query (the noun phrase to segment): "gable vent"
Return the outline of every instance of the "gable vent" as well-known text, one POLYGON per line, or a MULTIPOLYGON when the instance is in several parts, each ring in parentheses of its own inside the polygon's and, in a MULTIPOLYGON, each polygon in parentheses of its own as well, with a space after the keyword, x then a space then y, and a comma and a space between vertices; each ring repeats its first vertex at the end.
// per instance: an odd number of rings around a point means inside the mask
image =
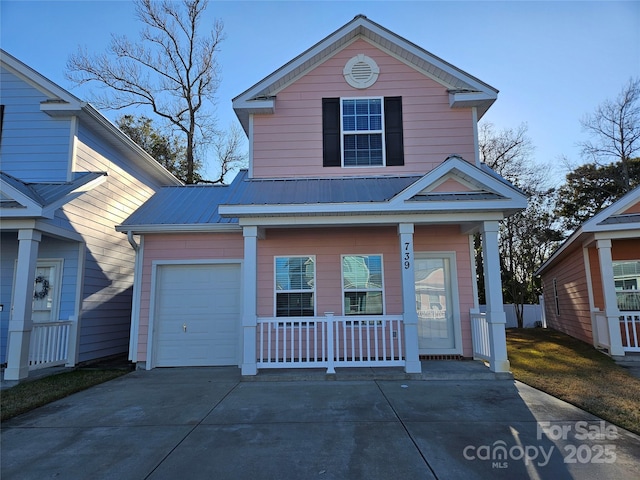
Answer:
POLYGON ((348 61, 343 70, 343 72, 346 82, 352 87, 360 89, 368 88, 376 82, 380 71, 378 66, 373 59, 363 54, 359 54, 348 61))

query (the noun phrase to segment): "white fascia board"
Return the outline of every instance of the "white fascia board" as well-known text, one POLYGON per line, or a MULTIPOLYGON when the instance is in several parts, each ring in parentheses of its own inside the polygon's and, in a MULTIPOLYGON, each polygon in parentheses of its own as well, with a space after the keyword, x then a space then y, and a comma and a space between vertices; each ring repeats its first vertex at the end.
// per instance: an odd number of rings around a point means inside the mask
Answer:
POLYGON ((632 206, 640 200, 640 187, 636 187, 636 188, 622 197, 611 205, 595 215, 583 224, 583 229, 586 231, 598 231, 600 227, 610 227, 613 225, 598 225, 608 218, 626 210, 632 206))
POLYGON ((424 202, 416 201, 390 203, 386 202, 376 203, 313 204, 251 205, 219 205, 219 215, 231 217, 287 216, 296 215, 302 216, 325 215, 351 215, 366 214, 387 215, 397 213, 424 213, 486 211, 508 211, 525 209, 527 204, 526 199, 500 199, 496 200, 465 201, 461 200, 443 202, 439 201, 424 202))
POLYGON ((47 235, 62 239, 80 242, 84 242, 82 235, 74 231, 68 230, 47 222, 46 220, 26 219, 6 219, 3 214, 0 218, 0 229, 4 231, 9 231, 25 229, 30 229, 37 230, 47 235))
POLYGON ((265 217, 248 217, 239 219, 239 226, 289 227, 294 228, 300 226, 324 226, 329 227, 333 226, 340 227, 356 225, 396 225, 400 223, 410 223, 418 225, 453 224, 467 225, 474 222, 491 221, 499 221, 504 218, 501 212, 485 212, 478 212, 418 214, 399 214, 381 215, 377 214, 348 216, 309 216, 305 217, 297 216, 265 217))
POLYGON ((51 99, 59 99, 69 104, 78 106, 83 102, 68 91, 59 86, 41 74, 14 57, 5 51, 0 49, 0 60, 3 66, 13 73, 18 76, 51 99))
POLYGON ((0 188, 4 195, 15 201, 25 208, 2 208, 2 216, 38 216, 42 215, 43 206, 38 203, 31 198, 12 186, 7 182, 0 180, 0 188), (16 215, 12 215, 9 213, 13 210, 19 210, 20 213, 16 215))
POLYGON ((134 234, 157 233, 213 233, 236 232, 242 232, 242 228, 237 224, 173 224, 169 225, 155 224, 150 225, 118 225, 114 228, 117 232, 126 233, 131 232, 134 234))
MULTIPOLYGON (((525 207, 527 203, 527 197, 518 191, 510 187, 506 184, 486 173, 472 164, 458 157, 451 157, 428 173, 423 177, 399 193, 389 201, 389 206, 395 207, 403 203, 438 181, 444 176, 457 170, 462 174, 470 177, 474 179, 488 191, 498 194, 519 204, 523 202, 525 207)), ((478 203, 487 206, 490 202, 485 200, 478 203)))
POLYGON ((625 229, 610 230, 606 232, 594 232, 593 236, 595 240, 604 240, 609 239, 613 240, 626 239, 640 239, 640 225, 635 224, 633 228, 628 227, 625 229))

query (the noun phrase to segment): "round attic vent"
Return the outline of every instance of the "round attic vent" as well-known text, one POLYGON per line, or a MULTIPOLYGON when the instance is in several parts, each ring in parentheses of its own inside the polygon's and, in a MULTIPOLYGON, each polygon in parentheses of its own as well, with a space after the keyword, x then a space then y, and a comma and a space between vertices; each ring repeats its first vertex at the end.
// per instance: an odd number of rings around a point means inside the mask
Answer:
POLYGON ((379 74, 379 67, 373 59, 363 54, 359 54, 348 61, 344 67, 343 72, 345 79, 349 85, 355 88, 362 89, 369 87, 375 83, 379 74))

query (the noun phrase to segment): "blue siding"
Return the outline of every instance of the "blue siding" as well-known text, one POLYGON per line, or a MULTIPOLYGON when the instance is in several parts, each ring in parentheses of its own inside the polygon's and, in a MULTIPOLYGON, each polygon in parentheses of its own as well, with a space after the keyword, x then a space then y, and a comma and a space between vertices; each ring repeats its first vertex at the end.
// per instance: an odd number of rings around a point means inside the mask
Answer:
POLYGON ((3 68, 0 71, 0 97, 5 108, 0 156, 2 160, 2 170, 24 181, 67 181, 70 144, 69 140, 71 124, 70 120, 54 118, 40 111, 40 103, 48 98, 44 94, 12 73, 3 68))
MULTIPOLYGON (((58 320, 67 320, 75 311, 75 301, 77 281, 78 255, 78 246, 76 242, 65 241, 49 237, 43 236, 39 249, 39 259, 63 259, 63 270, 59 314, 58 320)), ((0 260, 0 303, 4 306, 0 316, 0 358, 4 362, 6 358, 6 352, 8 331, 15 266, 18 250, 18 242, 16 233, 2 233, 0 237, 2 248, 2 254, 0 260)))

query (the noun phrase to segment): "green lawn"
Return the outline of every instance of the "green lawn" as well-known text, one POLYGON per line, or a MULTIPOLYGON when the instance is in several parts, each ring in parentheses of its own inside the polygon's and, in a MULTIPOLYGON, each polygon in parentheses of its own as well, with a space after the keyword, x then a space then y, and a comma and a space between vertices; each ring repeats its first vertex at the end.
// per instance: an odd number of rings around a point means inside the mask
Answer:
POLYGON ((633 377, 622 367, 618 365, 609 357, 583 342, 562 333, 549 329, 534 328, 530 329, 507 329, 508 354, 514 378, 529 385, 570 403, 612 423, 640 435, 640 379, 633 377))
POLYGON ((3 421, 69 395, 128 373, 128 369, 79 369, 21 383, 0 392, 0 420, 3 421))

